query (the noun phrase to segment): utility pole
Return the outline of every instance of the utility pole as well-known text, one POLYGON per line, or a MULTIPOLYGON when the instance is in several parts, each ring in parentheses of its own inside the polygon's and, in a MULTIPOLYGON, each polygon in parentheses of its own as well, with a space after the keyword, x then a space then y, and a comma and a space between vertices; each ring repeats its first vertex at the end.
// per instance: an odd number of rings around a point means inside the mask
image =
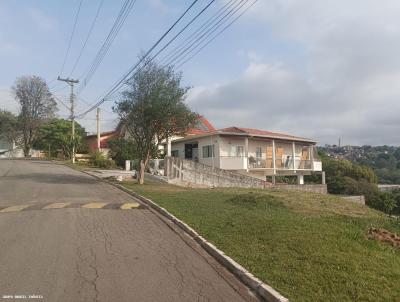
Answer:
POLYGON ((98 106, 97 111, 96 119, 97 125, 97 148, 99 151, 101 146, 100 141, 100 109, 98 106))
POLYGON ((79 82, 79 80, 75 80, 68 78, 63 79, 58 76, 57 80, 65 82, 71 87, 70 99, 71 105, 70 110, 72 126, 72 143, 73 141, 72 150, 72 162, 74 165, 75 161, 75 125, 74 106, 74 96, 73 92, 74 84, 80 83, 79 82))

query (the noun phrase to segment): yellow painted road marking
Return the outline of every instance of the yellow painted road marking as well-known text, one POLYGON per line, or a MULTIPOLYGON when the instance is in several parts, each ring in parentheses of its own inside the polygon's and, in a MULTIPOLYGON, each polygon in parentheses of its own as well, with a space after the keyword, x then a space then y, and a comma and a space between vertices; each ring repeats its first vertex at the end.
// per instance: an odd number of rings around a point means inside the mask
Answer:
POLYGON ((72 203, 52 203, 54 204, 50 204, 44 207, 43 209, 60 209, 65 207, 71 204, 72 203))
POLYGON ((100 209, 104 207, 104 206, 108 204, 106 203, 89 203, 84 205, 81 207, 83 208, 96 209, 100 209))
POLYGON ((125 210, 137 208, 139 207, 139 203, 133 202, 135 203, 124 203, 120 208, 121 210, 125 210))
POLYGON ((26 208, 32 205, 17 205, 15 206, 11 206, 4 209, 0 210, 0 214, 1 213, 16 212, 21 211, 26 208))

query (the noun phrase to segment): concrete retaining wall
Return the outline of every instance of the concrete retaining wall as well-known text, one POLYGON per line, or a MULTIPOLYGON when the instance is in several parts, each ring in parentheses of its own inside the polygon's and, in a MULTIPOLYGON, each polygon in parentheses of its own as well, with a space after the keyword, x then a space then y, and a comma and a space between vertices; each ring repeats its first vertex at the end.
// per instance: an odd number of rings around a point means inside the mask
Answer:
POLYGON ((276 188, 288 190, 298 190, 318 193, 327 194, 327 184, 293 185, 282 184, 272 185, 271 183, 240 173, 213 167, 192 161, 173 157, 166 157, 165 161, 166 175, 169 183, 182 186, 198 188, 217 187, 228 187, 251 188, 259 188, 263 189, 270 188, 276 188))
POLYGON ((325 194, 327 194, 327 185, 325 184, 309 184, 299 185, 281 184, 277 184, 271 187, 274 188, 275 188, 287 190, 297 190, 311 192, 325 194))
POLYGON ((171 157, 167 157, 165 167, 167 168, 166 172, 168 181, 177 185, 181 185, 195 187, 231 187, 254 188, 264 188, 269 185, 267 182, 262 180, 238 173, 237 172, 229 171, 213 167, 187 160, 171 157))

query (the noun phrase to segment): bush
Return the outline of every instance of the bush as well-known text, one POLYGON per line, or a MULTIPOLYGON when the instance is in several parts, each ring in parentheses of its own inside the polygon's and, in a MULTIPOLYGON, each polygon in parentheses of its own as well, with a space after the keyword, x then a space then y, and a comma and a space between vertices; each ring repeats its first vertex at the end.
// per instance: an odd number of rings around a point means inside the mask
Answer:
POLYGON ((95 151, 91 156, 91 164, 97 167, 102 168, 108 169, 113 168, 116 166, 114 161, 110 159, 107 159, 105 155, 100 151, 95 151))
POLYGON ((136 151, 135 144, 131 141, 126 140, 122 138, 118 138, 111 140, 107 143, 110 149, 110 156, 114 159, 116 164, 121 167, 125 167, 125 161, 128 160, 132 160, 138 158, 136 151))

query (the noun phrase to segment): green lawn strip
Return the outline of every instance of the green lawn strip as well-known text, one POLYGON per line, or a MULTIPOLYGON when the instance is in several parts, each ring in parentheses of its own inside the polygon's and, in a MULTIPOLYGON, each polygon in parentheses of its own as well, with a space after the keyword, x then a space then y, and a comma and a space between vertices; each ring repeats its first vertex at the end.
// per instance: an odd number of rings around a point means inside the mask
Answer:
POLYGON ((400 224, 367 207, 351 203, 336 197, 310 193, 237 189, 191 189, 159 184, 149 183, 142 186, 130 183, 123 184, 138 193, 151 199, 194 228, 203 236, 258 277, 275 288, 292 301, 400 301, 400 251, 383 243, 366 239, 366 232, 369 227, 383 227, 395 232, 400 233, 400 224))

